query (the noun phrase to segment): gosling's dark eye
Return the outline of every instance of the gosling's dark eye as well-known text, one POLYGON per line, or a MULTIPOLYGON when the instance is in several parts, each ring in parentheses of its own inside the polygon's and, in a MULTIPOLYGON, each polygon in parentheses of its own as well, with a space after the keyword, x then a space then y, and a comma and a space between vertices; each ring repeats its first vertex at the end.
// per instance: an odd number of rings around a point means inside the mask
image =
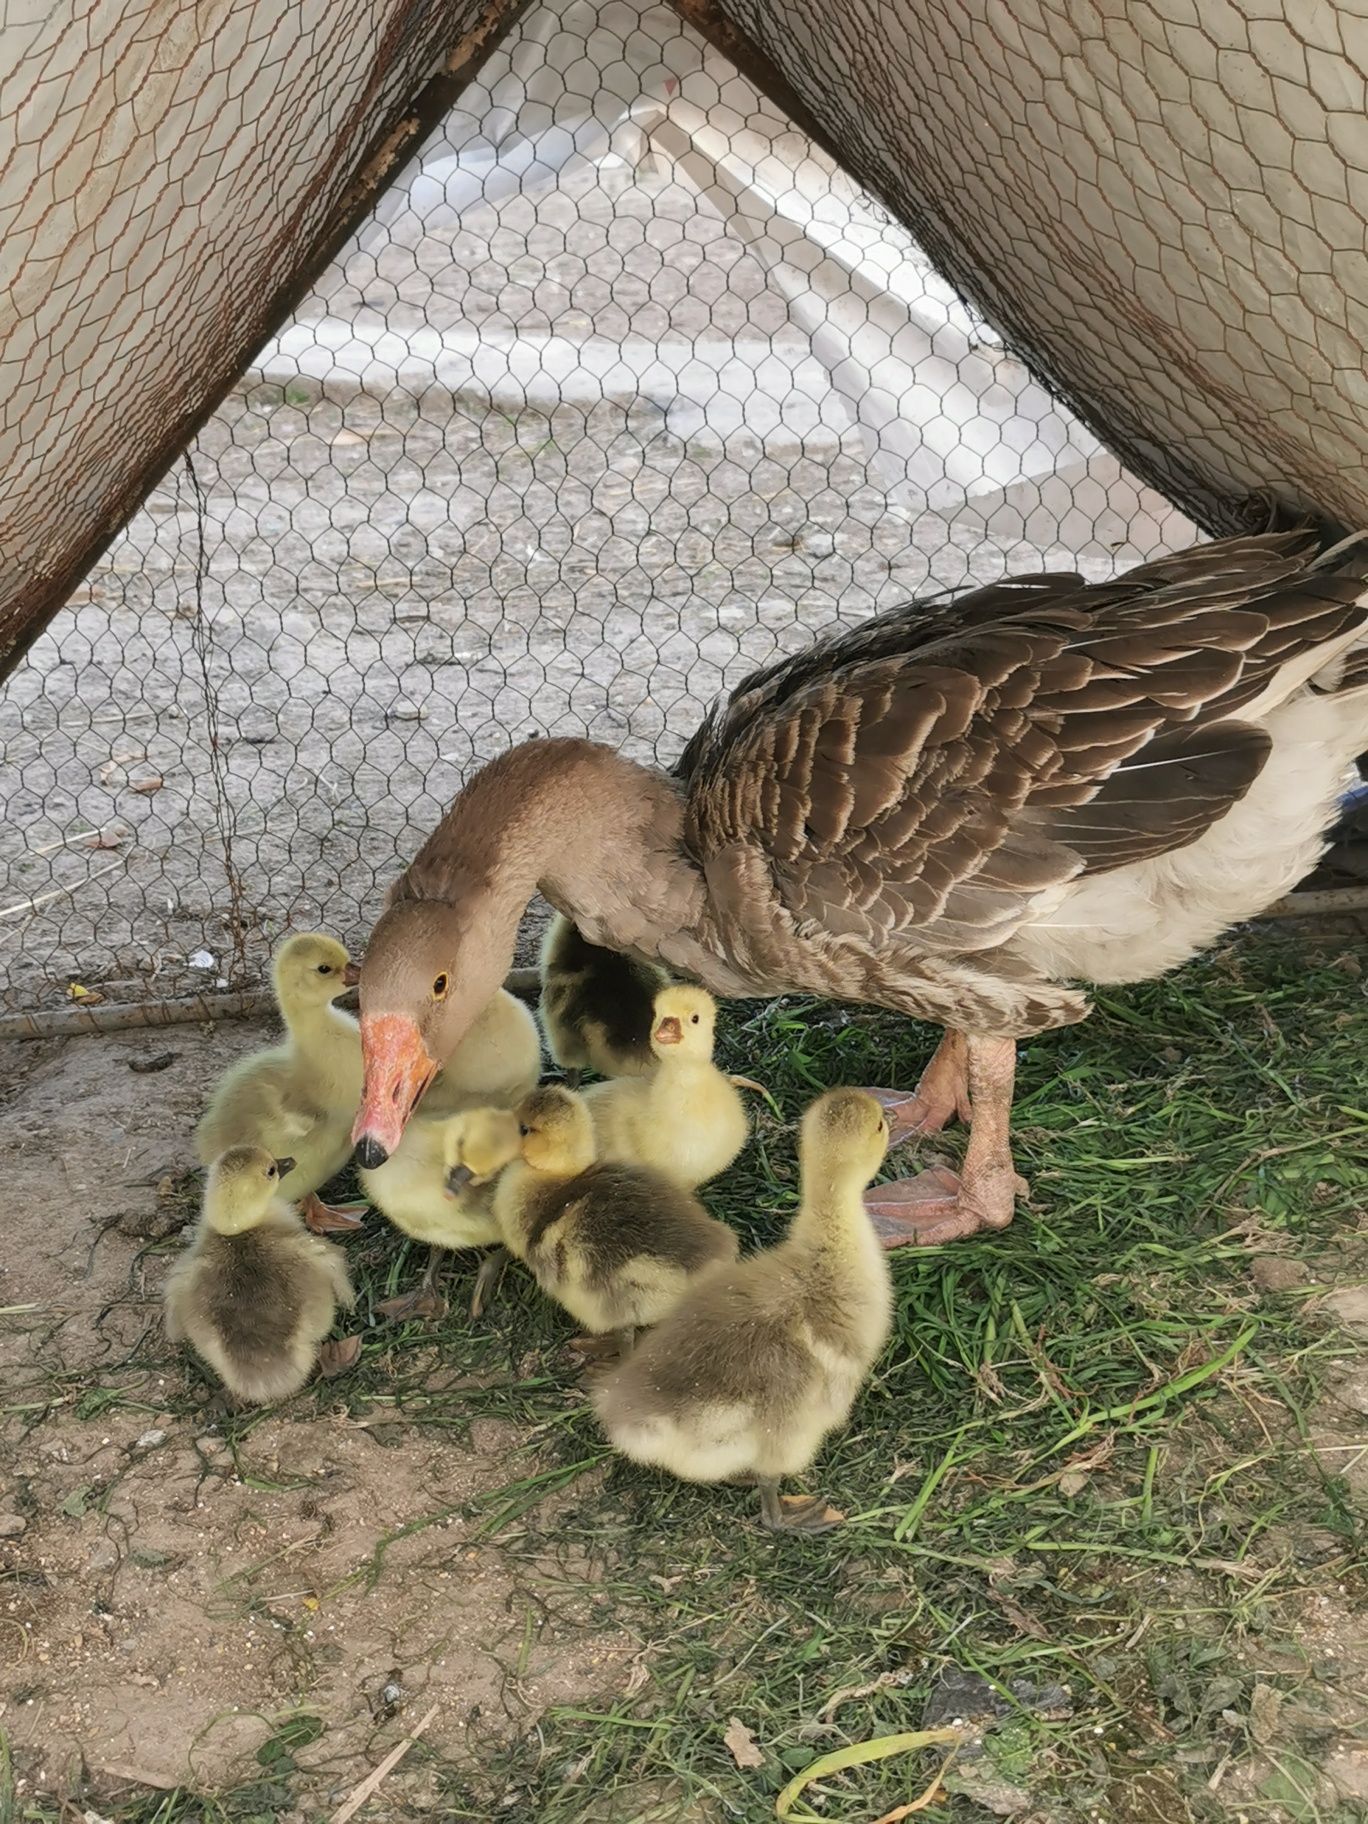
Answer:
POLYGON ((519 1133, 521 1137, 527 1137, 531 1131, 529 1127, 525 1125, 519 1125, 519 1133))
POLYGON ((691 1023, 696 1024, 700 1024, 700 1016, 697 1014, 691 1016, 691 1023))
POLYGON ((277 1175, 277 1168, 274 1163, 267 1168, 266 1176, 269 1178, 275 1178, 277 1175))
POLYGON ((443 999, 448 992, 449 980, 447 973, 442 972, 435 978, 432 988, 433 999, 443 999))
POLYGON ((324 963, 317 966, 317 972, 321 975, 330 975, 333 971, 332 966, 324 963))

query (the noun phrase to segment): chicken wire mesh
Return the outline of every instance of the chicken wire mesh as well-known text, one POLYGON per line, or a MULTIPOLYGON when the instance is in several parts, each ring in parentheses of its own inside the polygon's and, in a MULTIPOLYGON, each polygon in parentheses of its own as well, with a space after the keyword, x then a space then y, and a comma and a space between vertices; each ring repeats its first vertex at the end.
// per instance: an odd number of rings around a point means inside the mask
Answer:
POLYGON ((1128 475, 959 302, 909 238, 670 10, 615 3, 548 6, 529 13, 35 646, 0 695, 0 996, 11 1013, 84 1001, 133 1002, 256 982, 282 928, 316 923, 359 941, 390 882, 472 768, 511 742, 539 733, 583 733, 669 763, 715 694, 779 651, 923 591, 1045 565, 1099 575, 1194 541, 1193 525, 1128 475))

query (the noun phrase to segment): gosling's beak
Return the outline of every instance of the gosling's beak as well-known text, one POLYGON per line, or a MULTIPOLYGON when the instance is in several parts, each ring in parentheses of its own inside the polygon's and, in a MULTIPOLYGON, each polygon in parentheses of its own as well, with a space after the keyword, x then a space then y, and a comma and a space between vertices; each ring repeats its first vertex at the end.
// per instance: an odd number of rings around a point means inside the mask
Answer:
POLYGON ((348 988, 354 988, 359 984, 361 973, 360 965, 349 960, 345 965, 342 972, 342 978, 344 985, 348 988))
POLYGON ((661 1019, 656 1027, 653 1037, 654 1044, 663 1045, 672 1045, 680 1043, 682 1039, 682 1028, 680 1020, 674 1016, 661 1019))
POLYGON ((473 1183, 475 1174, 469 1166, 459 1164, 448 1171, 446 1179, 446 1188, 453 1196, 458 1195, 473 1183))
POLYGON ((295 1158, 287 1156, 275 1160, 276 1169, 280 1179, 284 1180, 295 1167, 296 1163, 295 1158))
POLYGON ((363 1014, 360 1021, 364 1069, 363 1097, 351 1134, 359 1165, 370 1170, 383 1165, 398 1146, 407 1122, 440 1068, 428 1051, 415 1022, 404 1014, 367 1015, 363 1014))

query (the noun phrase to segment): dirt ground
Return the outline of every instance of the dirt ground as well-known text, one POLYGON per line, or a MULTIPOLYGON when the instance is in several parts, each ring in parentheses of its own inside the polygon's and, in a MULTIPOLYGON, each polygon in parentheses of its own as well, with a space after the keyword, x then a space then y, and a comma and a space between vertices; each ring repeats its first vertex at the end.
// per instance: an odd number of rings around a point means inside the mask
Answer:
MULTIPOLYGON (((442 1760, 459 1765, 529 1731, 548 1702, 606 1703, 631 1686, 640 1645, 604 1623, 588 1566, 570 1583, 564 1554, 545 1559, 517 1527, 488 1543, 470 1515, 491 1492, 537 1470, 540 1461, 508 1424, 476 1419, 465 1437, 365 1421, 305 1405, 264 1421, 230 1452, 209 1390, 161 1337, 159 1295, 168 1255, 146 1253, 154 1235, 190 1207, 158 1184, 182 1167, 207 1083, 260 1029, 240 1024, 156 1036, 3 1047, 6 1250, 0 1278, 5 1396, 0 1511, 0 1724, 18 1755, 20 1797, 76 1791, 79 1774, 112 1797, 127 1786, 229 1788, 262 1773, 258 1755, 293 1715, 324 1724, 317 1747, 295 1750, 309 1796, 326 1813, 434 1703, 439 1709, 425 1736, 442 1760), (128 1059, 174 1049, 165 1073, 132 1075, 128 1059)), ((386 1786, 387 1803, 417 1804, 425 1775, 400 1770, 386 1786)), ((539 1505, 539 1526, 554 1523, 555 1496, 539 1505)))
MULTIPOLYGON (((52 1809, 68 1796, 113 1809, 140 1789, 230 1791, 288 1770, 288 1811, 269 1799, 246 1815, 322 1821, 434 1706, 424 1752, 399 1764, 365 1814, 372 1821, 446 1813, 465 1773, 487 1795, 490 1768, 521 1753, 541 1765, 540 1719, 552 1707, 603 1721, 652 1681, 673 1629, 627 1624, 607 1595, 614 1549, 599 1539, 600 1470, 559 1493, 550 1452, 535 1427, 479 1415, 479 1380, 457 1381, 470 1422, 434 1427, 411 1400, 347 1402, 344 1381, 228 1434, 214 1392, 160 1334, 159 1290, 194 1193, 180 1178, 207 1086, 225 1062, 265 1036, 259 1024, 224 1026, 0 1046, 6 1241, 0 1273, 0 1732, 14 1748, 17 1801, 52 1809), (557 1536, 572 1503, 585 1504, 573 1544, 557 1536), (171 1063, 148 1075, 129 1066, 170 1051, 171 1063)), ((1197 1761, 1214 1815, 1236 1824, 1358 1820, 1368 1804, 1368 1661, 1356 1604, 1360 1569, 1340 1533, 1272 1528, 1249 1563, 1228 1568, 1228 1613, 1243 1625, 1224 1662, 1202 1640, 1220 1621, 1209 1582, 1241 1545, 1206 1546, 1204 1585, 1183 1569, 1158 1571, 1153 1607, 1169 1616, 1146 1639, 1152 1688, 1136 1686, 1135 1727, 1153 1740, 1205 1725, 1207 1694, 1228 1685, 1233 1729, 1252 1702, 1252 1749, 1197 1761), (1189 1582, 1193 1637, 1189 1670, 1182 1612, 1189 1582), (1252 1622, 1267 1583, 1267 1621, 1252 1622)), ((1297 1299, 1319 1279, 1341 1287, 1315 1297, 1322 1317, 1368 1337, 1359 1235, 1322 1268, 1286 1257, 1275 1234, 1251 1232, 1242 1301, 1297 1299)), ((1361 1359, 1345 1354, 1301 1438, 1358 1504, 1368 1498, 1368 1381, 1361 1359)), ((1104 1812, 1037 1802, 1035 1823, 1173 1824, 1209 1815, 1179 1796, 1170 1769, 1134 1765, 1104 1812)), ((722 1655, 715 1676, 682 1701, 704 1735, 723 1726, 730 1661, 722 1655)), ((452 1368, 423 1344, 404 1363, 407 1387, 450 1388, 452 1368)), ((992 1811, 1004 1789, 1020 1813, 1020 1783, 994 1786, 968 1766, 956 1791, 992 1811)), ((1144 1618, 1110 1676, 1124 1692, 1140 1669, 1144 1618)), ((689 1572, 713 1584, 745 1541, 689 1572)), ((534 1350, 515 1366, 522 1379, 561 1371, 534 1350)), ((539 1775, 561 1792, 579 1776, 569 1760, 539 1775)), ((518 1817, 533 1794, 514 1784, 501 1803, 518 1817)), ((887 1594, 905 1606, 931 1564, 887 1594)), ((1225 1529, 1216 1494, 1202 1527, 1225 1529)), ((591 1790, 574 1817, 597 1821, 591 1790)), ((659 1814, 688 1819, 713 1815, 693 1807, 659 1814)), ((638 1797, 613 1819, 646 1816, 638 1797)), ((861 1631, 879 1667, 878 1629, 861 1631)), ((791 1628, 810 1604, 798 1586, 791 1628)), ((1236 1475, 1238 1446, 1219 1447, 1236 1475)), ((781 1599, 762 1581, 753 1599, 781 1599)))

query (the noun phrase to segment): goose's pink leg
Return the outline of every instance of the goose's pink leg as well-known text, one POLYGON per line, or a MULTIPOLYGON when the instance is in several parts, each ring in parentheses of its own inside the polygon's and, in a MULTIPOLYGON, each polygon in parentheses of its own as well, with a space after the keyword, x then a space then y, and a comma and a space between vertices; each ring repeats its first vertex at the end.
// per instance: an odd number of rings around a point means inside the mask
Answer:
POLYGON ((866 1196, 866 1205, 885 1248, 938 1244, 966 1237, 984 1229, 1002 1229, 1011 1222, 1017 1195, 1027 1195, 1029 1188, 1015 1170, 1010 1149, 1010 1126, 1015 1060, 1014 1041, 965 1037, 971 1130, 961 1174, 940 1166, 912 1178, 874 1186, 866 1196))
POLYGON ((970 1102, 967 1066, 967 1041, 962 1033, 949 1028, 912 1093, 877 1088, 869 1091, 882 1104, 890 1120, 890 1148, 916 1135, 935 1133, 957 1117, 967 1123, 970 1118, 970 1102))

